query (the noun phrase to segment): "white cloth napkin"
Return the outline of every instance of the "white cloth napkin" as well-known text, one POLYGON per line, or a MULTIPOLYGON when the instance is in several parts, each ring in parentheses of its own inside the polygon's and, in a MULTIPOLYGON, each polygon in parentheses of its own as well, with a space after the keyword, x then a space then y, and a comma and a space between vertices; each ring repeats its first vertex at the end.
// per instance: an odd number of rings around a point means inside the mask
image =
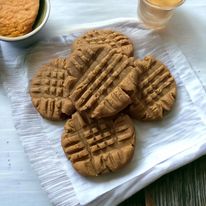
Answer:
POLYGON ((74 170, 64 154, 60 143, 64 122, 53 122, 43 119, 35 110, 32 105, 28 91, 28 85, 29 81, 39 66, 53 58, 59 56, 67 56, 70 52, 71 43, 78 36, 82 34, 85 30, 75 31, 70 34, 49 39, 26 51, 24 55, 17 57, 15 61, 5 61, 1 69, 4 71, 4 85, 11 100, 14 123, 19 134, 24 148, 30 159, 31 163, 38 175, 42 186, 47 192, 51 201, 56 205, 78 205, 79 203, 83 205, 116 205, 164 174, 181 166, 206 153, 206 94, 200 82, 195 75, 180 50, 176 48, 172 42, 165 42, 154 32, 143 28, 134 21, 122 21, 118 23, 111 23, 98 27, 117 30, 129 36, 133 41, 135 48, 135 57, 142 58, 146 55, 151 54, 166 64, 170 69, 176 80, 178 93, 176 103, 172 112, 165 116, 164 121, 150 122, 144 122, 134 121, 136 129, 137 139, 137 145, 134 157, 129 165, 120 172, 95 178, 86 178, 81 176, 74 170))

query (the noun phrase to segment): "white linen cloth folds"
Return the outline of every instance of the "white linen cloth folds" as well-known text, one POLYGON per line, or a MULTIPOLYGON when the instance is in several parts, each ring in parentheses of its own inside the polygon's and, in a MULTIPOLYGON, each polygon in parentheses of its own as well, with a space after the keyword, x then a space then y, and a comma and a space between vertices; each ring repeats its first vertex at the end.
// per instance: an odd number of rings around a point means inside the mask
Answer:
POLYGON ((150 30, 145 29, 135 21, 129 20, 116 23, 107 23, 103 26, 96 26, 99 28, 104 28, 116 30, 125 34, 131 38, 134 44, 136 58, 142 58, 150 53, 166 64, 175 78, 177 83, 177 100, 171 113, 167 114, 163 121, 149 122, 134 121, 136 129, 137 139, 137 143, 134 157, 129 165, 124 169, 116 173, 94 178, 86 178, 79 175, 72 167, 70 163, 65 156, 61 147, 61 135, 63 130, 64 122, 53 122, 43 119, 36 111, 33 107, 28 92, 28 87, 29 81, 39 66, 53 58, 59 56, 67 56, 70 52, 72 42, 75 38, 83 33, 86 29, 75 31, 67 35, 55 37, 44 41, 32 48, 27 50, 23 55, 17 57, 15 61, 5 61, 2 66, 4 86, 11 100, 12 111, 14 123, 23 145, 33 167, 37 173, 41 183, 42 187, 46 190, 51 201, 55 205, 78 205, 79 203, 83 205, 116 205, 144 187, 164 174, 181 166, 193 160, 206 153, 206 94, 200 82, 193 72, 190 66, 181 52, 172 42, 165 43, 158 34, 150 30))

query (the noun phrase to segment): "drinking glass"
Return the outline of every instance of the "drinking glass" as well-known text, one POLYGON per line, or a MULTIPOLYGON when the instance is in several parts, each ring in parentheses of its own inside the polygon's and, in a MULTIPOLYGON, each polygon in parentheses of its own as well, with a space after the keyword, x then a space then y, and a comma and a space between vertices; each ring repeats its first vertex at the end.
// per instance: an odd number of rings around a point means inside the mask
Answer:
POLYGON ((183 1, 185 0, 139 0, 138 11, 138 15, 140 19, 144 24, 147 27, 155 29, 160 29, 166 26, 166 25, 171 18, 174 12, 175 8, 176 8, 185 2, 183 1))

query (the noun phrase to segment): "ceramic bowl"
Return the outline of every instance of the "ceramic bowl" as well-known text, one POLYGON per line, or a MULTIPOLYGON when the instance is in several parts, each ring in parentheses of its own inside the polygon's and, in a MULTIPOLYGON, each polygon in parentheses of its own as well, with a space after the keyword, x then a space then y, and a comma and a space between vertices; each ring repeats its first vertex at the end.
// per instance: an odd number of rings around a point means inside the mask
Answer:
POLYGON ((38 14, 35 22, 33 26, 33 30, 30 32, 24 35, 16 37, 12 37, 0 36, 0 40, 3 41, 5 41, 11 43, 12 45, 24 47, 24 46, 28 46, 34 43, 39 39, 41 35, 39 34, 42 32, 40 32, 45 25, 48 19, 50 12, 50 0, 39 0, 40 2, 38 14))

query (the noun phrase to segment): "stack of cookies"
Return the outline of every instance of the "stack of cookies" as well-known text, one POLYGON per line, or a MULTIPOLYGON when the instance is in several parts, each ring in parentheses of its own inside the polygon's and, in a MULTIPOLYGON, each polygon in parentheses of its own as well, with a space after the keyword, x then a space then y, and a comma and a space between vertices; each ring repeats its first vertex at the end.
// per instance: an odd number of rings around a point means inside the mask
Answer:
POLYGON ((133 121, 130 117, 143 121, 162 119, 165 113, 171 110, 175 101, 176 93, 176 85, 175 81, 167 67, 152 56, 146 56, 143 60, 133 58, 133 46, 131 40, 126 36, 116 31, 104 30, 95 30, 89 32, 75 40, 72 47, 73 51, 67 58, 58 58, 41 67, 33 78, 30 85, 30 93, 34 107, 45 118, 52 120, 57 120, 68 119, 65 125, 62 137, 62 146, 65 154, 72 163, 73 167, 81 174, 85 176, 95 176, 116 171, 125 166, 132 158, 135 148, 135 141, 136 135, 133 121))

